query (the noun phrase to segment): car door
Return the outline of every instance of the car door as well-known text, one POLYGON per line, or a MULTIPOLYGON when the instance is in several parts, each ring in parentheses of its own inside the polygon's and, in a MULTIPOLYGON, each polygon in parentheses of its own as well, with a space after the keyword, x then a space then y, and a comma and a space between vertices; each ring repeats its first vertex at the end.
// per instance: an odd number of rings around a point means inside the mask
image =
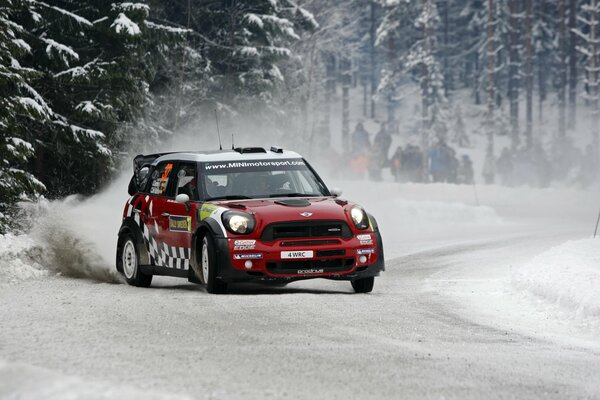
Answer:
POLYGON ((196 188, 196 178, 197 168, 195 163, 180 162, 175 165, 170 174, 170 180, 165 195, 160 202, 160 210, 155 217, 160 231, 158 237, 160 255, 163 266, 177 270, 189 270, 189 261, 191 253, 192 237, 193 228, 196 224, 195 203, 198 199, 198 192, 196 188), (187 194, 191 202, 186 204, 178 203, 175 199, 178 194, 187 194))

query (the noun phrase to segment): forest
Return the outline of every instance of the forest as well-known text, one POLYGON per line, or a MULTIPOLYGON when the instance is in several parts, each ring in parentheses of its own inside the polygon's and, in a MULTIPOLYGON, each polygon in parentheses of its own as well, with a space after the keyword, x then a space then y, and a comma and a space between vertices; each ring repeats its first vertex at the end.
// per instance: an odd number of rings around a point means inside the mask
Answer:
MULTIPOLYGON (((141 3, 97 0, 0 0, 0 232, 9 228, 18 201, 96 193, 135 152, 156 151, 157 144, 203 125, 213 127, 216 111, 226 126, 245 126, 310 154, 336 154, 342 164, 352 150, 352 132, 356 123, 385 124, 398 143, 412 143, 426 154, 438 142, 449 142, 451 146, 482 149, 477 171, 483 170, 484 183, 547 185, 556 184, 588 186, 597 180, 599 135, 600 7, 599 0, 153 0, 141 3), (510 175, 499 179, 500 155, 515 158, 510 175), (539 168, 545 179, 519 179, 539 168)), ((427 173, 420 181, 431 180, 427 173)))

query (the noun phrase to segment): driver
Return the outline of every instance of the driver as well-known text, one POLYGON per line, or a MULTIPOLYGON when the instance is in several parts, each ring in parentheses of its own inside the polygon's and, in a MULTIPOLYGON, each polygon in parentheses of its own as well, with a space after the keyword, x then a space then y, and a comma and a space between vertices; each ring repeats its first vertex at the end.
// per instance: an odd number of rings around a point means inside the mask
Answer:
POLYGON ((196 198, 196 185, 195 172, 193 168, 187 167, 183 167, 178 173, 178 187, 177 194, 187 194, 191 200, 196 198))
POLYGON ((249 196, 268 196, 270 191, 270 180, 271 174, 267 172, 260 172, 252 175, 246 182, 246 190, 249 196))

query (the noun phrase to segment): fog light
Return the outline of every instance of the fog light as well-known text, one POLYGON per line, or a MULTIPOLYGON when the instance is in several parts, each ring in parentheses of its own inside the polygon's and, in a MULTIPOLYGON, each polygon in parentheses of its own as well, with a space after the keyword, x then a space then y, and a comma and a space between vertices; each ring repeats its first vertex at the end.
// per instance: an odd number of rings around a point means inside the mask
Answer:
POLYGON ((364 264, 365 263, 367 262, 367 257, 363 255, 359 257, 359 262, 364 264))
POLYGON ((245 260, 245 265, 246 269, 248 269, 252 268, 253 264, 252 261, 248 260, 246 262, 245 260))

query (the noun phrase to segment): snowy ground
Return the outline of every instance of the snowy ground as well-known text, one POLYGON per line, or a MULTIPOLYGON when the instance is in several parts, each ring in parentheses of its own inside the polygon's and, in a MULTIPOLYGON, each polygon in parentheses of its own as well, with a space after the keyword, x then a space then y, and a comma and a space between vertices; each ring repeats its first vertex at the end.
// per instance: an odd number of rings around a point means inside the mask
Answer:
POLYGON ((535 190, 507 188, 353 182, 334 182, 345 190, 345 196, 357 200, 378 218, 386 247, 387 269, 370 295, 353 295, 347 282, 311 281, 294 283, 284 288, 236 287, 230 296, 213 296, 184 280, 162 278, 150 289, 128 287, 113 274, 114 242, 126 186, 124 180, 106 193, 82 203, 72 198, 68 206, 53 204, 32 236, 0 238, 0 358, 0 398, 164 398, 315 398, 454 398, 600 398, 600 384, 597 373, 600 366, 600 239, 591 240, 600 194, 556 189, 535 190), (82 233, 78 241, 69 234, 76 228, 82 233), (45 252, 31 249, 45 242, 45 252))

